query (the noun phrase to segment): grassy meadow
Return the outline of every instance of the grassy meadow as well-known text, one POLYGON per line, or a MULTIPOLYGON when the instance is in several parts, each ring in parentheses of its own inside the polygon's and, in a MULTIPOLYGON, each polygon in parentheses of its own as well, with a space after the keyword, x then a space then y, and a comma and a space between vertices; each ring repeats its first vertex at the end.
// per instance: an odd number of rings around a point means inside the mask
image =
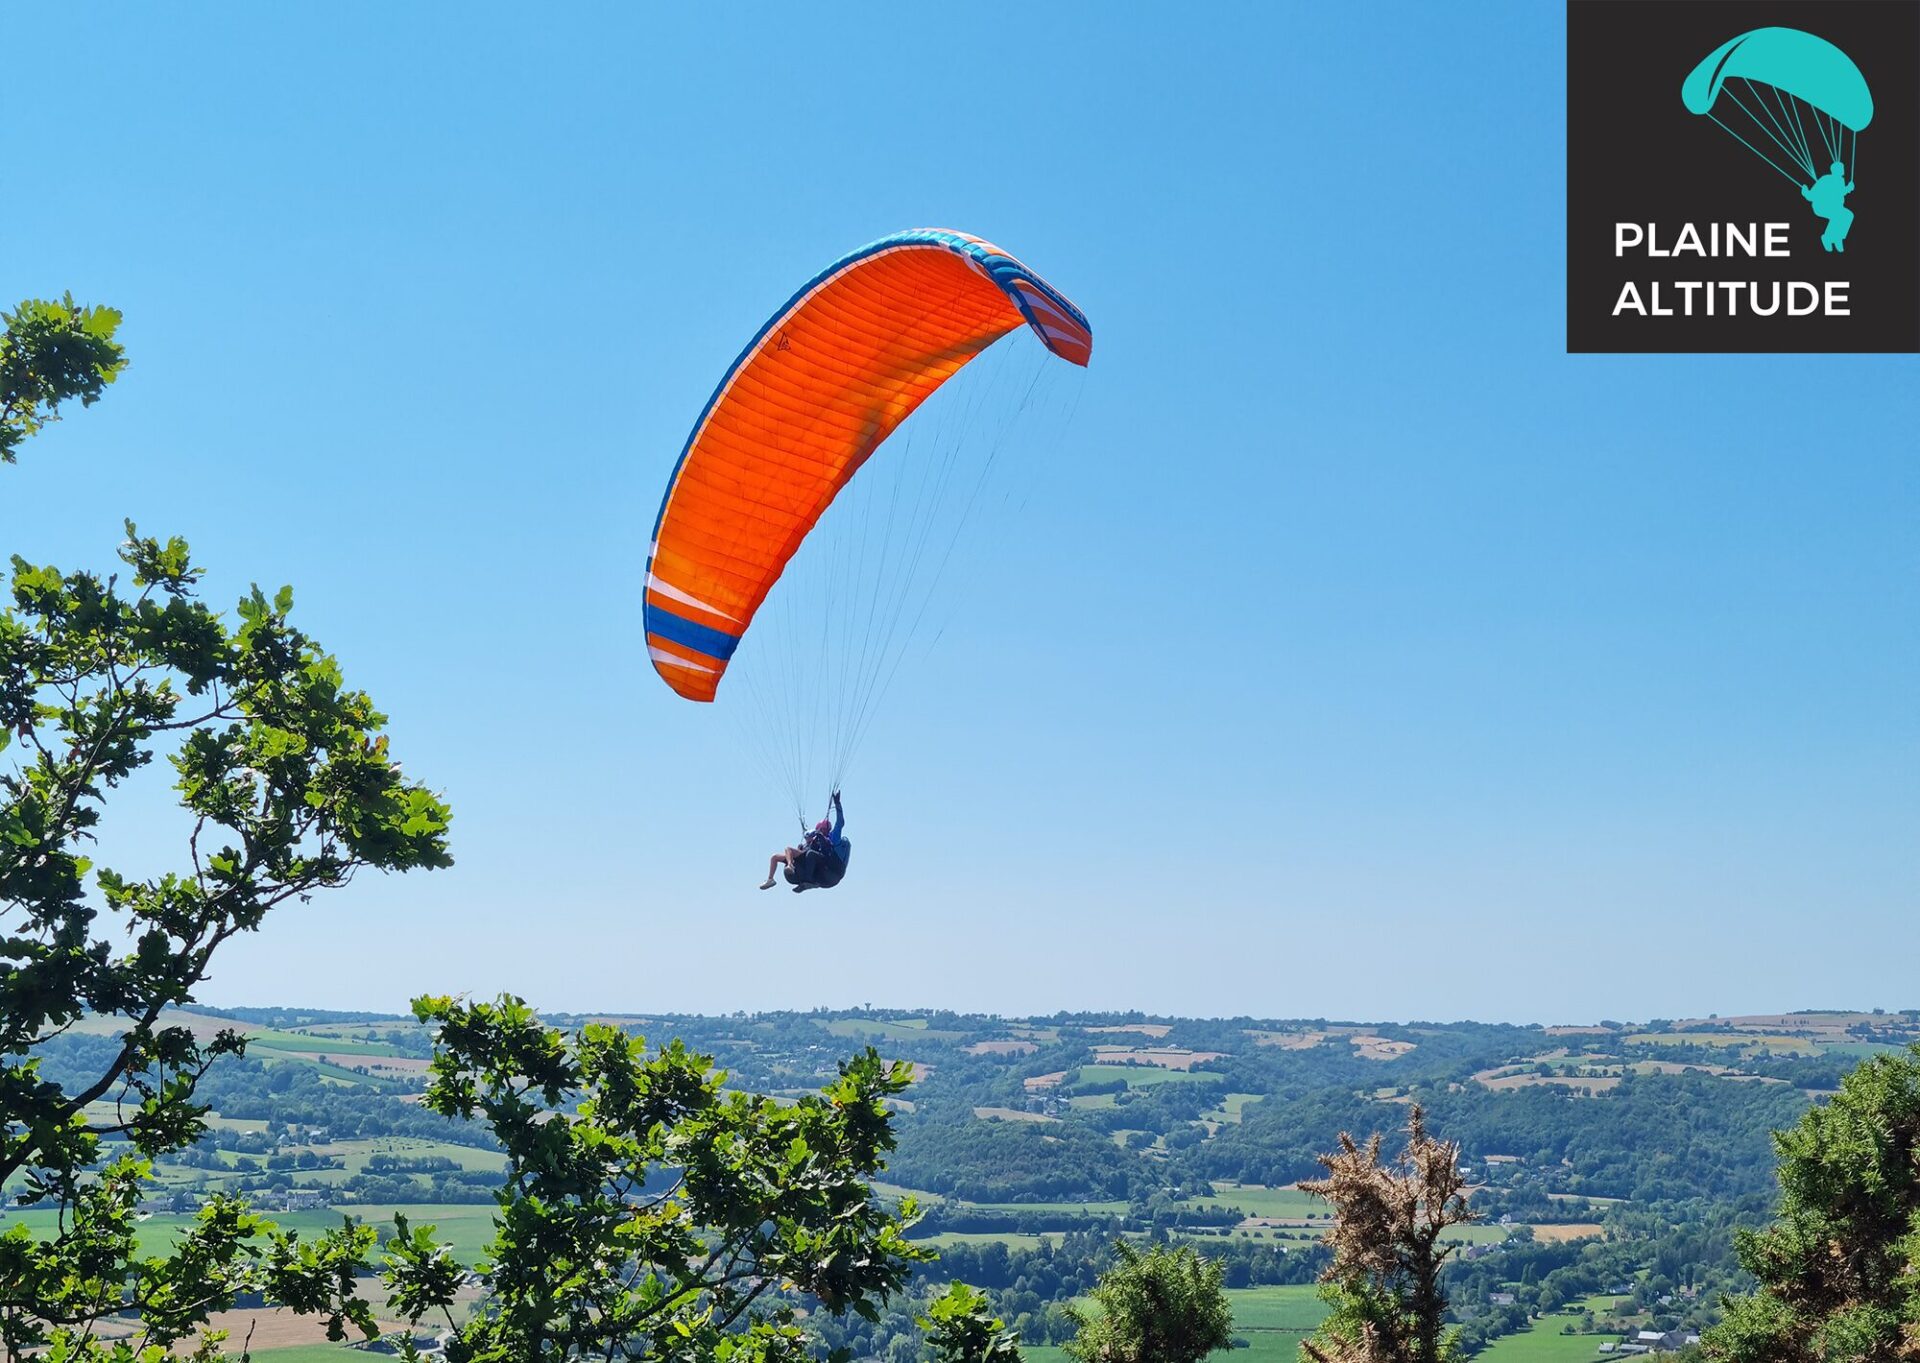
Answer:
POLYGON ((1566 1315, 1554 1315, 1535 1320, 1523 1331, 1496 1340, 1476 1357, 1476 1363, 1588 1363, 1606 1357, 1599 1350, 1599 1344, 1614 1341, 1618 1336, 1593 1334, 1571 1335, 1562 1333, 1563 1328, 1578 1318, 1566 1315))

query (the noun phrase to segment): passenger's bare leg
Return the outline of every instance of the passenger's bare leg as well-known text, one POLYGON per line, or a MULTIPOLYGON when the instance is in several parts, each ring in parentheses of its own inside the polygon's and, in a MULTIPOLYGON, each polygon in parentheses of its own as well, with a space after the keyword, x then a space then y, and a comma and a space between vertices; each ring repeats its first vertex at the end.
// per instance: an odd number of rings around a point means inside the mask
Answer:
POLYGON ((767 879, 759 888, 765 890, 774 887, 776 873, 780 867, 784 866, 791 870, 798 850, 790 847, 770 857, 767 879))

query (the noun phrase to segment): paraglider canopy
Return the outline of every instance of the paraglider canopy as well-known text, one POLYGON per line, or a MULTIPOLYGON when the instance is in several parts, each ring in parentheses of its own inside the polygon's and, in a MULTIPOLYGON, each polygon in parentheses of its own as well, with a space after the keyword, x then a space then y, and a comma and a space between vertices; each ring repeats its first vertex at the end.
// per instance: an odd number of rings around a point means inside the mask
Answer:
POLYGON ((1053 355, 1083 367, 1093 344, 1089 324, 1077 308, 1019 260, 981 238, 945 229, 917 229, 885 237, 843 258, 809 281, 766 323, 731 366, 698 420, 676 464, 656 524, 648 558, 644 615, 647 646, 655 669, 676 693, 694 701, 711 701, 748 625, 815 524, 872 453, 944 382, 997 340, 1025 325, 1053 355))

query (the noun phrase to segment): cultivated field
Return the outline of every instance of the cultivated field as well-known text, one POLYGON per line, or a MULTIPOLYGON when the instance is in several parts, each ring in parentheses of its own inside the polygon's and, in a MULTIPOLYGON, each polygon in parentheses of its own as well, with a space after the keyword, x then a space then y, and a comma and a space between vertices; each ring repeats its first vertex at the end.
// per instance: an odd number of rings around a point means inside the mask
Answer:
POLYGON ((1582 1223, 1557 1223, 1537 1224, 1532 1227, 1535 1239, 1539 1241, 1560 1242, 1589 1237, 1597 1237, 1604 1234, 1604 1227, 1597 1223, 1586 1222, 1582 1223))
POLYGON ((1246 1033, 1260 1046, 1270 1046, 1285 1050, 1309 1050, 1321 1045, 1328 1037, 1325 1031, 1287 1031, 1283 1032, 1250 1030, 1246 1033))

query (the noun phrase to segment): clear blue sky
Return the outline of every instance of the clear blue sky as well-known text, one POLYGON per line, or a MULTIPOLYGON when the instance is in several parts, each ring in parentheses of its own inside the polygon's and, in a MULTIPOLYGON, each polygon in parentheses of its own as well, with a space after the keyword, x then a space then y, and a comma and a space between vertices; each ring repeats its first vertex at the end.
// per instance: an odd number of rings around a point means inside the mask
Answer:
MULTIPOLYGON (((106 564, 123 517, 191 539, 216 598, 290 581, 300 618, 392 715, 396 751, 455 804, 455 870, 363 882, 226 951, 208 999, 396 1008, 419 990, 515 990, 548 1007, 708 1010, 873 1002, 1021 1012, 1111 1006, 1187 1013, 1561 1020, 1920 1001, 1920 638, 1920 389, 1911 357, 1569 357, 1563 354, 1563 12, 1558 4, 1503 4, 941 7, 746 7, 727 19, 622 6, 32 7, 8 12, 0 112, 13 152, 0 238, 0 296, 72 292, 124 308, 133 367, 104 404, 70 418, 0 474, 0 549, 70 566, 106 564), (858 871, 833 895, 756 895, 757 868, 789 825, 717 727, 657 684, 639 636, 639 580, 652 512, 687 427, 744 338, 820 264, 886 231, 930 223, 976 231, 1020 253, 1088 311, 1098 339, 1076 416, 1003 559, 927 665, 901 678, 851 787, 858 871)), ((157 801, 115 827, 109 861, 153 872, 172 843, 157 801)))

